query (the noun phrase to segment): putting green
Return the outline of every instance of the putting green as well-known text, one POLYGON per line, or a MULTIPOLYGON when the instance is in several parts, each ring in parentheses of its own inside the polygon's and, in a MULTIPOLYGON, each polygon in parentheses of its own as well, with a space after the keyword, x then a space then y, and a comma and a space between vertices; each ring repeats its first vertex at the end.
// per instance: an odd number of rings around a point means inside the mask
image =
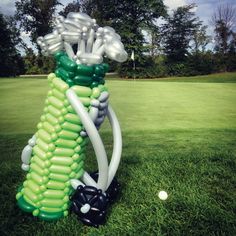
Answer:
MULTIPOLYGON (((151 130, 176 129, 203 128, 236 128, 236 83, 196 83, 174 82, 170 83, 166 82, 157 82, 115 81, 108 81, 109 89, 111 93, 111 103, 116 111, 124 131, 151 130)), ((0 133, 34 133, 36 125, 42 112, 47 91, 48 91, 48 85, 46 80, 32 79, 2 79, 0 82, 0 133)), ((109 130, 108 124, 106 123, 102 130, 109 130)))

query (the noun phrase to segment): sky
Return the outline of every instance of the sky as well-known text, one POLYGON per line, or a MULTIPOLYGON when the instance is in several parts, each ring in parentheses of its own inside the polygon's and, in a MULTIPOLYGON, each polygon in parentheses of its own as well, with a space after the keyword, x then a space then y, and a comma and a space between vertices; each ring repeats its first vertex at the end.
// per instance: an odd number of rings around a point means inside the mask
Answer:
MULTIPOLYGON (((208 33, 212 35, 213 29, 213 28, 210 24, 211 17, 213 13, 217 6, 217 5, 224 4, 232 4, 235 8, 236 6, 236 0, 164 0, 165 5, 167 6, 170 12, 180 6, 187 5, 185 4, 195 3, 197 4, 197 8, 195 9, 196 13, 197 16, 203 21, 205 25, 208 25, 208 33)), ((13 0, 0 0, 0 10, 3 14, 8 15, 13 15, 15 10, 15 1, 13 0)), ((30 43, 29 36, 24 32, 22 32, 21 35, 22 37, 29 46, 31 45, 30 43)), ((63 5, 67 5, 68 3, 74 1, 72 0, 60 0, 60 1, 63 5)))

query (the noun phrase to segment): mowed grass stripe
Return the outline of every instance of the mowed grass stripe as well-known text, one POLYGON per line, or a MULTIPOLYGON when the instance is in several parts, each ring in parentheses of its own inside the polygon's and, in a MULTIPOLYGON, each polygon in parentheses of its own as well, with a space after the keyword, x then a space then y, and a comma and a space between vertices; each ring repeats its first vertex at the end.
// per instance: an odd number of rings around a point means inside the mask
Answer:
MULTIPOLYGON (((122 186, 122 192, 117 202, 109 209, 108 220, 106 224, 98 229, 89 228, 78 222, 75 215, 70 216, 53 223, 44 222, 34 219, 31 215, 25 214, 16 207, 15 195, 17 187, 22 183, 25 175, 20 169, 20 152, 30 135, 0 135, 1 167, 0 177, 1 181, 0 196, 1 217, 0 228, 1 235, 13 235, 17 234, 28 235, 33 231, 36 235, 45 235, 45 231, 50 235, 61 235, 57 232, 61 232, 71 235, 236 235, 236 194, 235 190, 236 178, 236 153, 235 146, 236 138, 235 131, 206 129, 191 131, 167 131, 163 130, 159 132, 127 132, 123 133, 124 143, 122 161, 117 176, 122 186), (163 189, 169 193, 169 200, 162 202, 158 197, 158 192, 163 189)), ((87 153, 86 166, 87 170, 93 170, 97 169, 93 151, 90 145, 87 153)), ((102 136, 110 156, 112 151, 111 140, 112 136, 111 132, 103 132, 102 136)))
MULTIPOLYGON (((0 235, 30 235, 33 231, 35 235, 65 235, 182 235, 236 235, 236 172, 235 83, 181 83, 121 81, 107 81, 111 92, 111 102, 121 122, 123 133, 123 148, 122 161, 117 176, 122 186, 122 192, 117 202, 109 209, 107 224, 98 229, 89 228, 78 222, 75 215, 70 216, 53 223, 43 222, 35 219, 30 215, 25 214, 17 208, 15 198, 16 190, 24 180, 25 174, 20 168, 20 155, 23 148, 36 129, 35 128, 43 109, 43 105, 48 88, 47 81, 43 80, 19 79, 21 80, 0 80, 0 159, 0 178, 1 182, 0 191, 0 235), (159 190, 166 190, 169 195, 168 200, 163 202, 158 197, 159 190)), ((109 158, 112 153, 112 135, 107 122, 102 130, 102 135, 109 158)), ((94 171, 98 169, 91 144, 87 149, 86 170, 94 171)))
MULTIPOLYGON (((232 83, 172 83, 158 82, 112 81, 108 81, 109 90, 111 94, 110 101, 116 112, 120 121, 123 130, 149 130, 172 129, 205 128, 236 128, 236 84, 232 83)), ((13 79, 0 81, 0 133, 31 133, 35 131, 36 125, 43 110, 46 94, 49 88, 46 80, 28 79, 13 79)), ((106 124, 103 129, 108 130, 108 125, 106 124)))

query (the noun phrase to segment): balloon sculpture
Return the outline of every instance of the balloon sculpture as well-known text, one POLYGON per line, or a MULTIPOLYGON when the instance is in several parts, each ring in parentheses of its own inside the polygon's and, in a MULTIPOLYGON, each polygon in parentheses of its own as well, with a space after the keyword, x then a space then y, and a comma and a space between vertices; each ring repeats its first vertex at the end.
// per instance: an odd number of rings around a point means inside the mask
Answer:
POLYGON ((22 152, 22 169, 27 172, 26 179, 16 196, 18 206, 25 212, 29 212, 43 220, 55 220, 68 214, 70 210, 76 213, 81 221, 88 225, 97 226, 105 223, 105 218, 107 207, 116 197, 119 186, 118 181, 114 179, 120 160, 122 148, 122 141, 120 127, 116 116, 111 106, 108 102, 109 93, 104 80, 105 74, 108 70, 108 65, 103 63, 103 55, 120 63, 127 59, 127 54, 119 36, 112 27, 98 27, 96 20, 83 13, 69 13, 66 19, 62 17, 57 18, 53 32, 43 37, 39 37, 37 41, 45 55, 53 54, 57 63, 55 73, 48 74, 48 80, 51 88, 48 93, 45 104, 44 112, 37 126, 38 130, 28 142, 22 152), (109 165, 104 146, 98 131, 106 116, 108 117, 113 133, 114 144, 112 157, 109 165), (85 148, 90 139, 97 158, 98 171, 90 174, 84 170, 85 148))

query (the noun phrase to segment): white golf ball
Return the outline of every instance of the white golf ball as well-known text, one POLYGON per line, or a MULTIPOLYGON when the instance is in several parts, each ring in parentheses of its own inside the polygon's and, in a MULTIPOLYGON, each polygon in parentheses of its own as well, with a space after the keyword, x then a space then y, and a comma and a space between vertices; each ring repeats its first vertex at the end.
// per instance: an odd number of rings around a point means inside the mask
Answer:
POLYGON ((166 200, 168 197, 168 195, 166 191, 161 191, 158 193, 158 197, 162 200, 166 200))

